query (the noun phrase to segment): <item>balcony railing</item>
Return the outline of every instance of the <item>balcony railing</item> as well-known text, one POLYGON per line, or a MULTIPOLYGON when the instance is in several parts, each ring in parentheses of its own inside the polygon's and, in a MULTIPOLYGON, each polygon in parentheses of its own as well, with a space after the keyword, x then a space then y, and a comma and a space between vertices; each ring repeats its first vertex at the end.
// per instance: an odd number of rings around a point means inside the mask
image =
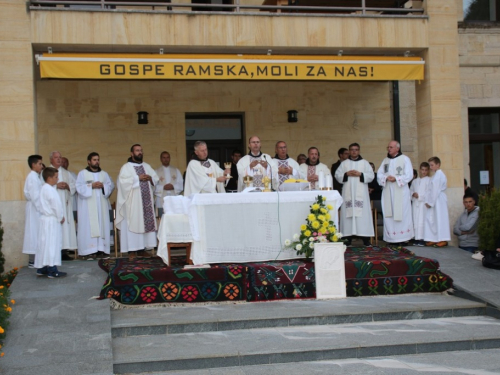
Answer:
POLYGON ((337 14, 367 16, 385 15, 396 16, 423 15, 422 0, 263 0, 260 5, 259 1, 245 0, 193 0, 187 3, 175 2, 168 0, 155 0, 151 1, 127 0, 29 0, 30 10, 49 10, 55 7, 88 10, 109 11, 119 9, 149 9, 156 12, 170 12, 174 13, 185 12, 227 12, 236 13, 265 12, 286 15, 309 15, 313 14, 330 15, 337 14), (196 2, 203 1, 203 3, 196 2))

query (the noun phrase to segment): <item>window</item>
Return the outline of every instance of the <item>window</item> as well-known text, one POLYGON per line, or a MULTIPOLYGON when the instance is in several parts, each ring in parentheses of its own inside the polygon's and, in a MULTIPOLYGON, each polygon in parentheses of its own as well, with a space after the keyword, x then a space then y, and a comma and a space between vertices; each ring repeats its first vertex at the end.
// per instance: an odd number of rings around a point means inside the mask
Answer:
POLYGON ((500 21, 500 17, 499 14, 500 10, 500 6, 497 2, 497 0, 463 0, 464 21, 500 21))

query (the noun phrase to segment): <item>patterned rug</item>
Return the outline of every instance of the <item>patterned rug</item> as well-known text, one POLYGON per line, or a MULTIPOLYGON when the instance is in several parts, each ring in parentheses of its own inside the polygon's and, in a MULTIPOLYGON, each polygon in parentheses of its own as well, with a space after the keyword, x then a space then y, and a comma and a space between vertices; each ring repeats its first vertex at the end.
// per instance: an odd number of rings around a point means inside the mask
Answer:
MULTIPOLYGON (((314 262, 303 260, 275 261, 239 264, 216 264, 209 268, 185 269, 175 264, 181 264, 186 260, 181 257, 175 259, 174 267, 168 267, 158 258, 139 258, 131 262, 124 258, 99 260, 99 266, 109 275, 101 291, 100 298, 112 298, 123 304, 143 304, 181 302, 240 301, 266 301, 284 299, 293 299, 316 298, 314 262)), ((452 287, 452 279, 439 271, 439 263, 433 259, 417 257, 407 249, 376 248, 352 248, 347 249, 345 254, 346 288, 347 296, 385 295, 411 293, 442 292, 452 287)))

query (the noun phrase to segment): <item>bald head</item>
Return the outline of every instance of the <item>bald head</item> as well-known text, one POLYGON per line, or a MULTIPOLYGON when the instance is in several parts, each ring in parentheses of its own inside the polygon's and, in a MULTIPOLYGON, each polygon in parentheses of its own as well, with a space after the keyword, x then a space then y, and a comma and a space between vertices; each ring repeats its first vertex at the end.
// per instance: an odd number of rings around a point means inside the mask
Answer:
POLYGON ((387 148, 389 155, 393 157, 397 155, 400 150, 400 143, 394 140, 393 140, 391 141, 390 141, 387 148))

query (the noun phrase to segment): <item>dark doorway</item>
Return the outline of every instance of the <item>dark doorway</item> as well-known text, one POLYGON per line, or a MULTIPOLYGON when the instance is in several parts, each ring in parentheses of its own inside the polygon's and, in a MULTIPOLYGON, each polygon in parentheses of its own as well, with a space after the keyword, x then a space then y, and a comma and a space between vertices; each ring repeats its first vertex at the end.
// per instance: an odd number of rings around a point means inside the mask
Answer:
POLYGON ((231 161, 230 157, 234 149, 240 150, 245 155, 243 135, 244 123, 244 115, 240 113, 233 114, 221 113, 211 114, 186 114, 185 120, 186 132, 186 159, 188 164, 194 151, 194 143, 199 140, 207 142, 209 154, 209 158, 217 162, 223 169, 223 163, 231 161))

